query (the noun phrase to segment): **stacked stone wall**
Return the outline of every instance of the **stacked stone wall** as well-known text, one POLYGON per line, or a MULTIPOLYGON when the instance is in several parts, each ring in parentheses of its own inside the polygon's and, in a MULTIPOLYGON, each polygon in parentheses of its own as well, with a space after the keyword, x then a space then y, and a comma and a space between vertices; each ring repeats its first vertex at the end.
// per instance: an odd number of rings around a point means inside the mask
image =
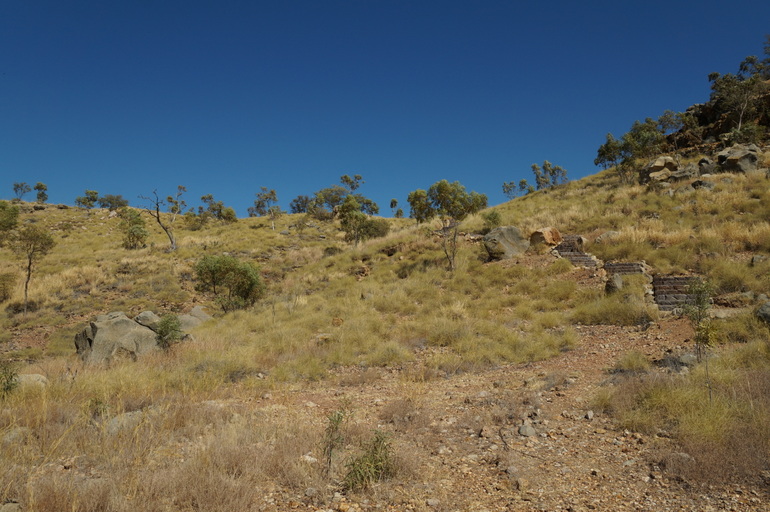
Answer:
POLYGON ((655 300, 660 310, 665 311, 670 311, 682 307, 691 302, 692 296, 688 293, 691 286, 700 281, 700 278, 695 276, 654 276, 652 281, 655 300))
POLYGON ((575 267, 596 268, 602 268, 602 262, 592 255, 583 251, 583 237, 579 235, 564 235, 561 243, 554 248, 560 257, 564 258, 571 262, 575 267))

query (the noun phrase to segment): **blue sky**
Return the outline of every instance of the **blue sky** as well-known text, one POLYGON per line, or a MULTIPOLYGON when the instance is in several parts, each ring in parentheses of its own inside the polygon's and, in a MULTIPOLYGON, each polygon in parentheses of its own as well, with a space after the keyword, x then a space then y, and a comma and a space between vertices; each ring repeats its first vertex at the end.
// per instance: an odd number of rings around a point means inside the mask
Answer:
POLYGON ((0 12, 0 198, 13 198, 13 182, 46 183, 51 202, 71 204, 86 189, 125 196, 136 207, 156 188, 163 197, 186 185, 188 204, 197 205, 201 195, 212 194, 243 216, 262 185, 275 190, 284 209, 293 198, 337 183, 341 174, 362 174, 366 182, 359 191, 379 202, 383 214, 390 215, 389 200, 395 197, 408 213, 407 194, 441 179, 458 180, 469 189, 489 195, 490 204, 503 203, 502 182, 531 177, 530 165, 546 159, 565 168, 573 179, 597 172, 592 162, 608 131, 620 137, 636 119, 659 116, 666 109, 679 111, 708 98, 708 72, 734 72, 744 56, 761 53, 765 34, 770 33, 770 1, 558 1, 544 2, 423 0, 201 1, 189 0, 69 1, 2 0, 0 12))

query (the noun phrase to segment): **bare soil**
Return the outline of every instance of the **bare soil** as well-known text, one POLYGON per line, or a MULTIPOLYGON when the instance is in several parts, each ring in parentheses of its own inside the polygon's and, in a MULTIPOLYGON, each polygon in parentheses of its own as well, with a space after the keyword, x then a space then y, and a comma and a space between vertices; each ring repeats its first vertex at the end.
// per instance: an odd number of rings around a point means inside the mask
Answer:
POLYGON ((415 382, 416 367, 380 371, 340 368, 336 379, 301 390, 270 394, 252 405, 263 408, 277 402, 289 407, 304 408, 322 425, 326 415, 347 403, 355 412, 355 417, 392 433, 393 446, 403 461, 403 474, 394 482, 384 482, 366 493, 346 495, 328 488, 324 498, 279 490, 266 497, 265 510, 321 510, 556 511, 619 510, 652 511, 672 510, 713 511, 770 510, 770 486, 758 476, 756 481, 713 485, 688 481, 666 471, 663 462, 678 450, 664 433, 648 436, 618 429, 612 419, 592 409, 591 400, 600 387, 608 384, 613 375, 608 371, 622 355, 634 349, 655 360, 692 349, 689 324, 672 316, 643 329, 612 326, 578 326, 580 345, 555 358, 532 364, 506 366, 482 372, 435 377, 424 382, 415 382), (535 429, 520 435, 521 425, 528 425, 535 429))

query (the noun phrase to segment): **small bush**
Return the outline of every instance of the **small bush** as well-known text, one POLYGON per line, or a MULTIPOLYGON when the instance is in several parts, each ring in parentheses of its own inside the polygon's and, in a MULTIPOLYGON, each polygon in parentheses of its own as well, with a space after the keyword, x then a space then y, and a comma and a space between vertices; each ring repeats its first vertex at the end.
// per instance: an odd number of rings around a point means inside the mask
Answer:
POLYGON ((343 480, 345 488, 349 490, 359 490, 366 489, 377 482, 394 476, 395 466, 388 434, 377 429, 372 439, 365 445, 362 453, 347 464, 347 472, 343 480))
POLYGON ((123 233, 123 247, 127 249, 137 249, 145 246, 149 233, 146 228, 145 221, 138 210, 125 207, 119 210, 119 216, 121 220, 120 228, 123 233))
POLYGON ((182 339, 181 322, 177 315, 167 314, 162 317, 158 323, 156 329, 156 337, 158 344, 162 349, 167 350, 174 344, 178 342, 182 339))
POLYGON ((484 231, 488 232, 495 228, 500 226, 502 222, 501 214, 496 210, 492 210, 484 213, 481 216, 484 222, 484 231))

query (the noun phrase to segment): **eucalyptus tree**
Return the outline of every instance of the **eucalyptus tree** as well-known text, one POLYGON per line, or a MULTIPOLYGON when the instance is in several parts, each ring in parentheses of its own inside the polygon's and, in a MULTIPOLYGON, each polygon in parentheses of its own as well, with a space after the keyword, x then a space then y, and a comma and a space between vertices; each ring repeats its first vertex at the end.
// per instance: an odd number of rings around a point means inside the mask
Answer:
POLYGON ((488 199, 486 195, 473 192, 467 192, 464 186, 458 181, 450 183, 446 180, 440 180, 432 185, 427 192, 423 190, 415 190, 409 194, 408 201, 411 207, 411 217, 415 218, 419 223, 438 217, 441 223, 442 246, 449 265, 450 270, 454 271, 460 222, 470 215, 486 208, 488 199))

